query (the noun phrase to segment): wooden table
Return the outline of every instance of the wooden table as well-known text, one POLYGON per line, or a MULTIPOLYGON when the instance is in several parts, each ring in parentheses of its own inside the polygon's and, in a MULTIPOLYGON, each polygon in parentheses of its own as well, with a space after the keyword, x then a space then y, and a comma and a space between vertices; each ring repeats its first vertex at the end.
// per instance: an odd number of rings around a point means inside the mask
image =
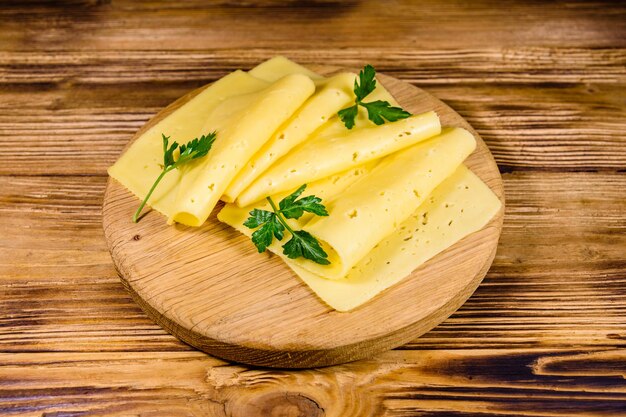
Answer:
POLYGON ((467 416, 626 416, 626 8, 618 2, 532 2, 344 1, 185 2, 78 1, 0 3, 0 297, 0 414, 32 416, 467 416), (363 361, 323 369, 290 371, 248 368, 212 358, 177 341, 148 319, 124 291, 106 249, 101 224, 101 207, 107 168, 134 132, 154 113, 178 97, 237 68, 248 68, 277 53, 302 62, 357 67, 364 63, 430 91, 460 112, 483 135, 503 172, 507 201, 504 231, 493 267, 476 293, 457 313, 426 335, 401 348, 363 361))

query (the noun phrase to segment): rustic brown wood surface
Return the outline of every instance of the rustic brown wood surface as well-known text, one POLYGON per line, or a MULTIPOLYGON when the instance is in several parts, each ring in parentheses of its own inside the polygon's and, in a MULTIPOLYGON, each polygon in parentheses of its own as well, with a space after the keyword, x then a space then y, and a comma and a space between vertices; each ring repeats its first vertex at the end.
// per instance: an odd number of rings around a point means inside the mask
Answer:
MULTIPOLYGON (((252 365, 287 368, 308 368, 339 364, 369 357, 404 344, 430 330, 457 310, 476 289, 488 270, 494 257, 502 227, 504 204, 487 225, 433 258, 401 282, 353 311, 340 313, 325 305, 279 257, 258 254, 250 240, 217 220, 217 209, 201 228, 167 226, 162 215, 154 211, 148 213, 136 224, 131 220, 138 203, 137 198, 116 180, 110 180, 104 197, 103 212, 103 227, 112 258, 123 282, 135 300, 151 318, 186 343, 221 358, 252 365)), ((405 109, 414 114, 436 111, 443 126, 474 130, 459 114, 426 91, 378 72, 377 78, 405 109)), ((474 132, 477 148, 464 163, 489 186, 500 199, 504 201, 502 180, 494 159, 478 134, 474 132)), ((187 94, 162 110, 136 133, 135 139, 202 91, 203 87, 187 94)), ((329 76, 343 69, 317 65, 308 67, 320 74, 329 76)))
POLYGON ((289 1, 237 2, 108 2, 102 1, 0 2, 0 288, 0 415, 49 416, 109 415, 184 416, 626 416, 626 8, 619 2, 441 2, 289 1), (102 231, 101 208, 106 181, 105 170, 135 131, 160 109, 181 95, 238 67, 247 68, 277 52, 302 62, 356 67, 369 62, 382 71, 427 90, 457 110, 485 139, 502 171, 507 202, 503 232, 493 266, 478 290, 453 316, 423 336, 398 349, 361 361, 317 370, 281 371, 228 364, 185 346, 147 318, 122 287, 107 250, 102 231))

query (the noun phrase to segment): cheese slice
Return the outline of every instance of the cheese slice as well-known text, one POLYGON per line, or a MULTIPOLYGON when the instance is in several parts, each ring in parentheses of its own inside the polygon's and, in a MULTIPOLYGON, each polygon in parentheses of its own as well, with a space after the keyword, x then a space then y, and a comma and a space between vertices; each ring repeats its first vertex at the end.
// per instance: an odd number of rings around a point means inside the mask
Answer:
MULTIPOLYGON (((339 136, 346 133, 346 127, 337 115, 338 111, 353 104, 354 96, 353 91, 356 75, 348 73, 340 73, 318 83, 318 90, 315 95, 308 100, 298 114, 276 133, 272 139, 260 150, 232 182, 221 200, 232 203, 242 191, 246 188, 275 162, 305 140, 312 141, 319 137, 339 136)), ((378 82, 374 91, 367 96, 368 101, 385 100, 394 106, 399 105, 393 96, 378 82)), ((368 119, 367 111, 360 106, 355 122, 354 130, 366 127, 372 127, 377 126, 368 119)), ((281 75, 294 72, 303 68, 296 64, 283 67, 280 60, 273 64, 267 63, 277 74, 281 75)), ((273 79, 263 73, 263 79, 273 79)))
POLYGON ((386 158, 363 179, 347 188, 340 197, 326 206, 329 216, 323 217, 316 216, 303 228, 324 243, 324 247, 328 249, 330 265, 322 265, 300 258, 292 260, 292 262, 329 279, 340 279, 386 236, 390 234, 423 202, 436 186, 452 174, 475 149, 476 143, 472 134, 462 128, 452 128, 444 131, 441 135, 398 152, 386 158))
POLYGON ((252 69, 247 73, 257 78, 269 82, 274 82, 285 76, 295 74, 302 74, 307 76, 317 83, 323 83, 325 79, 324 77, 290 60, 283 56, 276 56, 263 62, 252 69))
POLYGON ((303 142, 317 129, 340 110, 354 101, 353 88, 356 75, 348 73, 342 73, 332 77, 311 97, 303 105, 287 122, 276 131, 272 137, 255 155, 244 167, 235 178, 225 192, 222 200, 232 202, 257 176, 268 168, 278 159, 286 154, 293 148, 303 142))
MULTIPOLYGON (((475 149, 475 139, 468 131, 458 128, 447 129, 442 135, 386 157, 366 174, 343 189, 335 190, 336 194, 326 193, 330 198, 321 198, 329 213, 327 217, 314 216, 307 224, 292 222, 292 226, 304 229, 316 237, 328 255, 329 265, 321 265, 303 258, 289 259, 282 253, 282 246, 285 242, 274 241, 268 248, 283 258, 288 263, 308 270, 317 275, 330 279, 340 279, 385 237, 393 232, 427 197, 435 187, 453 173, 463 161, 475 149)), ((267 209, 265 202, 237 210, 228 205, 218 214, 218 219, 236 228, 245 221, 248 212, 254 207, 267 209)), ((308 189, 304 195, 315 194, 314 189, 308 189)), ((277 201, 285 195, 273 197, 277 201)))
POLYGON ((205 133, 219 126, 216 140, 207 157, 199 159, 184 172, 173 212, 169 220, 191 226, 200 226, 206 219, 234 177, 244 165, 272 135, 277 128, 294 113, 315 90, 314 84, 309 77, 301 74, 294 74, 283 77, 255 96, 251 103, 244 100, 237 103, 238 111, 232 112, 224 111, 223 118, 216 117, 219 111, 210 116, 203 129, 205 133))
MULTIPOLYGON (((349 311, 361 305, 406 277, 425 262, 467 236, 483 228, 500 209, 501 203, 492 190, 465 166, 460 166, 455 173, 436 188, 430 196, 405 222, 401 223, 396 231, 385 239, 365 257, 342 280, 328 280, 288 262, 288 264, 301 279, 327 304, 338 311, 349 311)), ((419 275, 411 278, 419 280, 419 275)))
MULTIPOLYGON (((348 131, 344 124, 337 115, 334 115, 325 125, 321 126, 309 140, 319 140, 316 138, 322 138, 337 137, 346 134, 348 131)), ((379 100, 388 102, 393 106, 401 106, 389 92, 380 82, 377 82, 375 90, 367 96, 366 101, 375 101, 379 100)), ((353 132, 365 127, 375 127, 376 125, 369 120, 367 112, 361 105, 358 109, 357 117, 355 119, 355 125, 352 130, 353 132)))
MULTIPOLYGON (((155 180, 161 172, 163 163, 162 134, 170 137, 170 143, 175 140, 183 143, 199 136, 208 117, 220 104, 229 99, 238 96, 244 96, 267 87, 268 83, 251 76, 242 71, 235 71, 212 84, 143 133, 108 170, 109 175, 123 185, 140 199, 145 197, 155 180)), ((168 217, 173 213, 174 204, 181 178, 181 171, 173 170, 166 175, 155 190, 148 202, 150 206, 168 217)))
MULTIPOLYGON (((350 186, 366 176, 380 163, 380 160, 374 160, 363 165, 308 184, 302 196, 314 195, 320 198, 324 204, 329 204, 350 186)), ((235 204, 226 204, 218 214, 218 219, 223 222, 229 224, 243 223, 247 218, 253 209, 272 210, 268 201, 265 199, 252 205, 245 207, 240 207, 235 204)), ((298 219, 285 219, 293 227, 297 229, 302 229, 314 215, 306 212, 298 219)), ((290 194, 290 191, 272 196, 273 201, 278 202, 290 194)))
MULTIPOLYGON (((424 202, 403 222, 399 224, 395 231, 385 238, 375 247, 341 279, 327 279, 299 266, 278 252, 292 270, 329 306, 339 311, 349 311, 363 304, 385 290, 403 279, 428 260, 470 234, 483 228, 500 209, 501 203, 489 187, 462 164, 453 174, 436 187, 424 202)), ((248 215, 245 210, 229 203, 219 214, 218 218, 249 237, 253 231, 242 225, 248 215)), ((298 224, 291 223, 294 228, 298 224)))
POLYGON ((379 126, 362 128, 357 130, 346 130, 339 135, 317 137, 305 143, 285 156, 260 176, 245 190, 239 195, 236 202, 241 206, 247 206, 267 196, 294 189, 302 184, 317 180, 382 157, 439 134, 441 130, 440 123, 435 111, 422 114, 379 126))

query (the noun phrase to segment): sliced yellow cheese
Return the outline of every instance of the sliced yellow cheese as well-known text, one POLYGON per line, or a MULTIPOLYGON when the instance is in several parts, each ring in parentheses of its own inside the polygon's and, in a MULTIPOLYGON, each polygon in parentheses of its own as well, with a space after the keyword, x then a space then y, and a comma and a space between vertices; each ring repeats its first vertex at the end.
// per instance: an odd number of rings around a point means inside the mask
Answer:
MULTIPOLYGON (((329 306, 339 311, 349 311, 363 304, 384 290, 399 282, 422 264, 468 235, 483 228, 500 209, 501 203, 489 187, 462 164, 453 174, 436 187, 424 202, 405 221, 398 225, 395 231, 385 238, 348 272, 345 278, 336 280, 326 279, 303 268, 282 255, 280 245, 273 243, 272 251, 279 254, 301 279, 329 306)), ((227 204, 218 216, 219 220, 228 224, 247 236, 251 236, 253 230, 246 228, 243 223, 247 217, 247 211, 232 204, 227 204)), ((297 223, 290 222, 292 226, 297 227, 297 223)))
POLYGON ((207 132, 214 129, 216 125, 221 125, 217 132, 217 139, 207 157, 200 159, 184 173, 172 215, 170 220, 192 226, 199 226, 204 222, 234 177, 244 165, 272 135, 277 128, 294 113, 315 90, 315 86, 309 77, 299 74, 294 74, 283 77, 258 94, 252 103, 245 103, 239 111, 229 114, 225 111, 225 118, 221 121, 212 116, 203 129, 207 132))
MULTIPOLYGON (((325 279, 289 262, 287 263, 313 291, 327 304, 338 311, 349 311, 361 305, 400 281, 425 262, 470 234, 483 228, 500 209, 501 203, 491 189, 466 167, 461 165, 454 174, 437 187, 426 201, 392 234, 386 238, 354 267, 344 279, 338 280, 325 279)), ((410 279, 420 279, 418 275, 410 279)))
MULTIPOLYGON (((329 265, 321 265, 303 258, 289 259, 282 254, 282 242, 274 241, 268 248, 285 259, 289 264, 298 266, 329 279, 340 279, 386 236, 392 233, 427 197, 435 187, 453 173, 463 161, 475 149, 475 140, 469 131, 458 128, 445 129, 442 135, 386 157, 365 175, 342 190, 335 190, 338 198, 322 199, 330 215, 326 217, 315 216, 309 223, 294 225, 307 231, 317 238, 328 255, 329 265)), ((266 209, 265 203, 258 207, 258 203, 238 211, 228 205, 219 214, 218 219, 236 227, 245 220, 247 213, 255 207, 266 209)), ((314 194, 315 189, 309 189, 306 194, 314 194)), ((328 186, 328 180, 317 184, 328 186)))
POLYGON ((267 169, 277 160, 286 154, 293 148, 304 141, 317 129, 340 110, 354 101, 353 86, 356 75, 348 73, 341 73, 332 77, 284 124, 276 131, 272 137, 255 155, 244 167, 235 178, 227 189, 222 199, 231 203, 256 177, 267 169))
MULTIPOLYGON (((366 176, 381 161, 375 160, 363 165, 323 179, 308 184, 302 196, 314 195, 320 198, 324 204, 328 204, 340 196, 343 191, 353 184, 366 176)), ((270 204, 265 199, 250 206, 244 207, 240 207, 235 204, 226 204, 218 214, 218 219, 223 222, 232 225, 239 223, 243 224, 253 209, 271 210, 270 204)), ((292 227, 299 229, 303 228, 314 215, 306 212, 298 219, 286 219, 292 227)), ((278 202, 291 193, 288 192, 272 196, 273 201, 278 202)))
POLYGON ((302 74, 307 76, 317 82, 323 82, 324 77, 282 56, 277 56, 263 62, 252 69, 248 73, 253 76, 268 82, 274 82, 287 75, 298 74, 302 74))
MULTIPOLYGON (((314 140, 317 138, 339 136, 345 134, 347 129, 344 124, 336 114, 327 123, 318 129, 310 140, 314 140)), ((379 100, 388 102, 394 106, 400 106, 393 96, 389 93, 381 83, 377 82, 375 90, 367 96, 366 101, 370 102, 379 100)), ((369 120, 367 112, 362 106, 359 106, 357 116, 355 119, 355 125, 352 130, 354 131, 366 127, 375 127, 376 125, 369 120)))
POLYGON ((302 184, 317 180, 382 157, 439 134, 441 130, 439 119, 433 111, 383 125, 353 130, 346 130, 339 135, 317 137, 303 144, 279 160, 239 195, 236 202, 241 206, 247 206, 267 196, 294 189, 302 184))
MULTIPOLYGON (((209 115, 224 101, 239 95, 247 95, 270 85, 241 71, 235 71, 212 84, 183 105, 151 127, 138 138, 108 170, 110 176, 121 183, 130 191, 141 199, 145 197, 157 177, 161 173, 163 161, 162 134, 170 137, 170 143, 176 140, 180 143, 184 143, 198 136, 201 132, 204 124, 209 115)), ((175 200, 181 177, 179 170, 175 170, 168 173, 155 190, 148 202, 150 206, 168 217, 172 214, 175 200)))
POLYGON ((441 135, 398 152, 386 158, 364 178, 346 189, 340 197, 326 206, 329 216, 314 218, 303 228, 323 242, 336 260, 329 265, 322 265, 300 258, 291 261, 329 279, 340 279, 386 236, 390 234, 423 202, 436 186, 452 174, 472 152, 476 145, 473 135, 464 129, 452 128, 444 131, 441 135))

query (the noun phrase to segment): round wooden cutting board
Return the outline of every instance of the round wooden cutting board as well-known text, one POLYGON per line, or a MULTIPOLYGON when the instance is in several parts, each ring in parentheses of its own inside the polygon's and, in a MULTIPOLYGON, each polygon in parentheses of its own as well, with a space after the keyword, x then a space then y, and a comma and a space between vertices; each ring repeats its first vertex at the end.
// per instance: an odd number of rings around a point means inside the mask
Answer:
MULTIPOLYGON (((494 257, 502 225, 504 206, 484 229, 470 235, 430 260, 400 282, 351 312, 340 313, 325 305, 277 256, 258 253, 249 239, 216 219, 217 208, 202 227, 167 226, 164 217, 152 210, 136 224, 130 220, 140 201, 116 181, 109 179, 103 206, 103 222, 107 243, 122 280, 135 300, 150 317, 181 340, 212 355, 237 362, 272 367, 299 368, 331 365, 360 359, 404 344, 428 331, 447 318, 465 302, 483 279, 494 257)), ((414 114, 434 110, 439 114, 443 125, 467 128, 475 135, 479 146, 465 163, 503 200, 502 181, 493 157, 480 137, 463 118, 442 102, 419 88, 385 75, 378 75, 378 79, 397 99, 402 106, 414 114)), ((201 91, 195 90, 157 114, 135 137, 201 91)), ((336 72, 338 68, 316 67, 316 71, 326 75, 336 72)))

